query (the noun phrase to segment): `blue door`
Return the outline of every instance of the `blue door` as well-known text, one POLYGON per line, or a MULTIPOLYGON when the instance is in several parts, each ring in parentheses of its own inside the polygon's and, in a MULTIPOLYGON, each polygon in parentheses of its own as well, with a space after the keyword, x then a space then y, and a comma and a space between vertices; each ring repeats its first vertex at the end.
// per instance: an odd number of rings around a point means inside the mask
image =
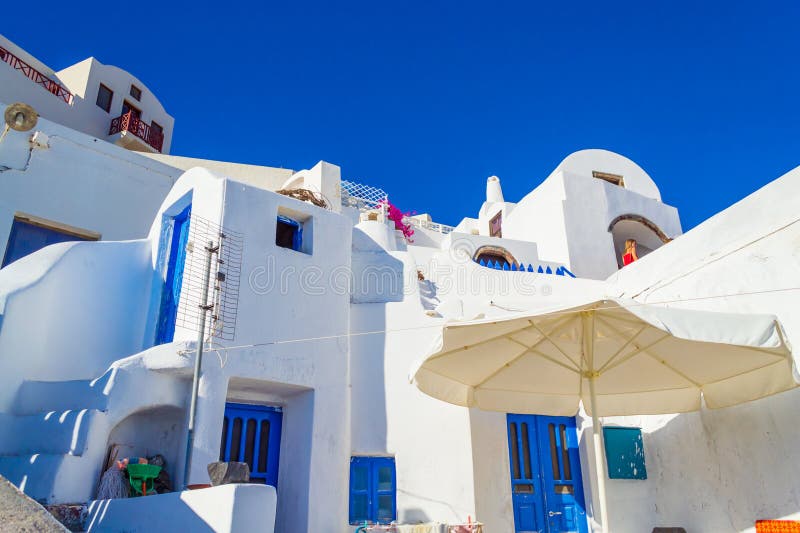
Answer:
POLYGON ((508 425, 509 452, 511 469, 512 498, 514 513, 515 531, 519 532, 534 531, 544 531, 544 505, 542 493, 541 470, 539 463, 539 457, 537 439, 536 421, 534 416, 508 414, 508 425))
POLYGON ((171 236, 168 240, 169 246, 164 289, 162 293, 162 300, 156 339, 156 345, 173 341, 179 301, 181 291, 190 224, 191 204, 180 213, 172 218, 171 236))
POLYGON ((587 533, 587 527, 575 419, 570 417, 551 417, 535 415, 521 415, 509 414, 507 418, 512 497, 516 532, 560 533, 565 532, 587 533))
POLYGON ((277 487, 282 418, 282 410, 278 407, 233 403, 226 403, 220 449, 220 461, 235 461, 247 463, 250 468, 250 482, 255 483, 263 483, 277 487))

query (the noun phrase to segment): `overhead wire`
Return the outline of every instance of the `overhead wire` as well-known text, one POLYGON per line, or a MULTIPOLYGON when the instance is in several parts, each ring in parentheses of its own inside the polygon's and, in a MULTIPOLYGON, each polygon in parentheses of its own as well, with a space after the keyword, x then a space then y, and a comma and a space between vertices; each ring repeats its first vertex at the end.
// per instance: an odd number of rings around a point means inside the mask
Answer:
MULTIPOLYGON (((257 343, 228 346, 224 346, 208 341, 209 345, 216 344, 221 348, 210 348, 209 351, 216 351, 220 349, 225 351, 227 360, 227 352, 234 350, 308 342, 394 333, 439 328, 450 324, 438 322, 430 325, 418 325, 401 328, 392 328, 309 337, 269 341, 257 343)), ((715 295, 711 295, 688 298, 679 298, 648 303, 634 302, 626 307, 661 305, 715 299, 795 291, 800 291, 800 286, 775 289, 770 289, 715 295)), ((545 308, 541 313, 553 317, 580 313, 582 309, 568 309, 549 312, 545 308)), ((502 317, 496 317, 498 322, 516 318, 513 314, 502 317)), ((613 309, 617 306, 609 306, 605 307, 601 306, 592 309, 601 310, 613 309)), ((525 309, 511 310, 517 312, 525 312, 525 309)), ((490 304, 500 308, 504 308, 491 302, 490 304)), ((188 349, 178 353, 189 353, 188 349)))

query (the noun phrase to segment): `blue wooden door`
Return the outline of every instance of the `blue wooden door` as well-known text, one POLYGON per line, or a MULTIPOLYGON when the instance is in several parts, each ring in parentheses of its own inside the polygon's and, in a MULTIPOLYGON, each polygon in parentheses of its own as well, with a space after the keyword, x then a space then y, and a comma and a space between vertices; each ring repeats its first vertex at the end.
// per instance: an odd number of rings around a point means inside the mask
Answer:
POLYGON ((516 532, 540 532, 553 533, 570 532, 587 533, 587 527, 581 477, 575 419, 567 417, 552 417, 509 414, 507 418, 512 499, 516 532))
POLYGON ((557 417, 537 416, 537 428, 541 461, 546 517, 549 532, 577 532, 584 533, 588 529, 586 519, 575 418, 569 417, 557 417))
POLYGON ((156 338, 156 344, 172 342, 174 338, 175 327, 185 264, 186 248, 188 241, 190 224, 191 204, 172 219, 172 229, 170 238, 166 271, 165 284, 163 289, 161 307, 156 338))
POLYGON ((233 403, 226 403, 220 449, 220 461, 235 461, 247 463, 250 468, 250 482, 255 483, 263 483, 277 487, 282 419, 282 410, 278 407, 233 403))
POLYGON ((524 415, 518 415, 508 414, 508 423, 509 455, 510 460, 512 499, 514 512, 515 532, 534 532, 543 531, 544 525, 544 506, 537 439, 537 430, 535 417, 524 415))

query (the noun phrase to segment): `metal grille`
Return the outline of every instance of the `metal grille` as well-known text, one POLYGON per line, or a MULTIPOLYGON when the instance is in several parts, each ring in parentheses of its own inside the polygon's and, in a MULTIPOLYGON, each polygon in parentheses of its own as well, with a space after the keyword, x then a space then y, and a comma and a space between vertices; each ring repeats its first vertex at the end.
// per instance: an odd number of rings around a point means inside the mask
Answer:
POLYGON ((206 338, 214 338, 233 341, 236 325, 243 247, 242 233, 233 232, 198 216, 191 215, 189 234, 181 291, 176 320, 177 325, 197 330, 200 321, 207 250, 210 244, 214 254, 211 267, 208 298, 211 320, 206 322, 206 338))
POLYGON ((379 202, 388 200, 388 194, 382 189, 350 181, 341 180, 341 200, 343 206, 355 207, 359 209, 375 209, 379 202))

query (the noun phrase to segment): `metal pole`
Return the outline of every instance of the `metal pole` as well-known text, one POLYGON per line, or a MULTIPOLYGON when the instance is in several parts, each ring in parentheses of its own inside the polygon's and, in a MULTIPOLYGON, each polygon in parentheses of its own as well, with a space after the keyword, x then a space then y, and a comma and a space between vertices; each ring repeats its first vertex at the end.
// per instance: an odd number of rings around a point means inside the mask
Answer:
POLYGON ((589 383, 592 423, 592 436, 598 487, 598 497, 600 509, 600 522, 602 533, 608 533, 608 519, 605 482, 606 474, 603 453, 602 430, 598 414, 595 381, 598 374, 594 368, 594 316, 593 312, 582 313, 584 349, 589 368, 587 374, 589 383))
POLYGON ((202 363, 206 314, 209 309, 208 302, 208 294, 212 257, 217 250, 214 246, 213 241, 208 241, 206 249, 207 255, 201 296, 200 313, 200 320, 197 339, 197 344, 193 378, 191 399, 188 425, 186 454, 185 459, 183 483, 184 487, 188 486, 190 469, 193 447, 197 401, 198 396, 200 372, 202 363))

